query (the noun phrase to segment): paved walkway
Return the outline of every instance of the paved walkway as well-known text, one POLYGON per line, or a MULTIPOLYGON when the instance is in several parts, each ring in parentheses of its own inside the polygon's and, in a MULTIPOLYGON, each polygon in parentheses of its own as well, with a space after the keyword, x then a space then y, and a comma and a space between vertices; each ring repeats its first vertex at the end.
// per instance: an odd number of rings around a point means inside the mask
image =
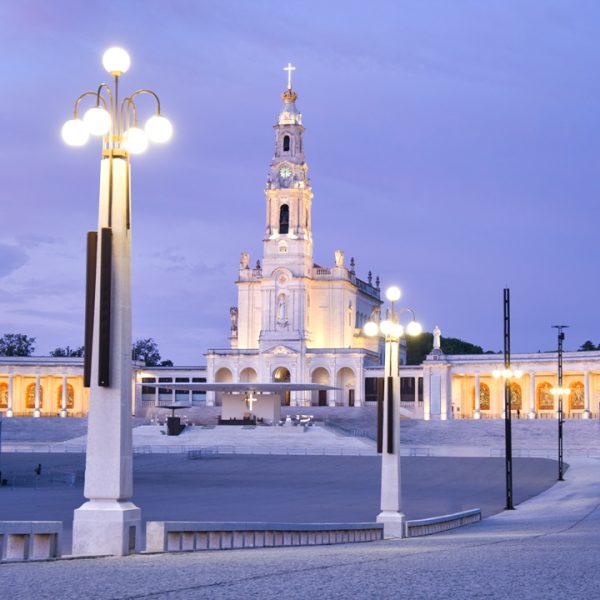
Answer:
POLYGON ((475 524, 443 534, 424 538, 338 546, 204 552, 174 555, 141 555, 123 558, 80 559, 41 563, 4 565, 0 567, 3 588, 10 590, 11 598, 71 598, 110 599, 167 598, 174 600, 192 598, 297 599, 314 598, 507 599, 597 599, 600 586, 600 484, 598 459, 578 458, 571 461, 567 479, 518 507, 475 524))

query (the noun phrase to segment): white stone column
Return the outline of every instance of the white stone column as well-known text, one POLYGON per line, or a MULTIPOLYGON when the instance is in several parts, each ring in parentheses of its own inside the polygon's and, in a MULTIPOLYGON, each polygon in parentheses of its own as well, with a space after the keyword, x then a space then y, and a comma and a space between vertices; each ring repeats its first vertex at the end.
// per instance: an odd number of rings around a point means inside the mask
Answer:
POLYGON ((6 417, 14 417, 13 398, 13 374, 8 374, 8 395, 7 410, 5 414, 6 417))
POLYGON ((536 405, 535 407, 536 399, 535 394, 536 390, 535 383, 535 372, 531 371, 529 375, 530 381, 530 386, 529 395, 530 403, 528 415, 528 419, 536 419, 536 405))
POLYGON ((126 555, 140 548, 141 512, 130 500, 133 494, 132 462, 131 375, 132 368, 131 345, 131 241, 129 195, 129 166, 125 157, 102 158, 101 165, 97 260, 93 341, 91 361, 91 378, 84 493, 88 501, 75 511, 73 526, 73 555, 126 555), (112 242, 111 305, 109 386, 100 386, 98 368, 99 344, 101 253, 101 228, 112 227, 112 242), (109 188, 112 182, 112 195, 109 188), (112 160, 112 178, 110 170, 112 160))
POLYGON ((441 389, 440 420, 448 420, 448 418, 452 418, 452 414, 448 415, 448 409, 452 407, 452 384, 449 369, 445 369, 440 373, 441 377, 441 389))
POLYGON ((475 376, 475 387, 474 392, 475 398, 473 419, 481 419, 481 392, 480 377, 480 373, 476 371, 475 376))
POLYGON ((423 420, 431 420, 431 397, 430 374, 430 370, 423 369, 423 420))
POLYGON ((40 375, 38 374, 35 378, 35 406, 33 414, 34 417, 38 418, 41 416, 40 403, 40 375))
POLYGON ((405 515, 400 511, 401 505, 400 435, 400 381, 398 371, 398 353, 399 345, 398 341, 386 341, 386 347, 384 377, 384 397, 382 443, 381 484, 381 511, 377 517, 377 522, 384 524, 384 538, 401 538, 405 536, 405 515), (392 452, 388 452, 388 403, 390 399, 390 390, 393 395, 393 408, 391 412, 393 420, 393 443, 392 452), (391 378, 392 390, 387 389, 390 382, 387 378, 391 378))
POLYGON ((587 368, 584 372, 584 410, 582 414, 582 419, 588 419, 591 417, 590 404, 590 373, 587 368))
POLYGON ((68 413, 67 407, 68 399, 68 383, 67 375, 64 375, 63 378, 62 386, 61 409, 59 414, 61 418, 67 417, 68 413))
POLYGON ((419 400, 419 376, 415 376, 414 378, 414 382, 415 396, 414 395, 415 411, 418 406, 419 400))

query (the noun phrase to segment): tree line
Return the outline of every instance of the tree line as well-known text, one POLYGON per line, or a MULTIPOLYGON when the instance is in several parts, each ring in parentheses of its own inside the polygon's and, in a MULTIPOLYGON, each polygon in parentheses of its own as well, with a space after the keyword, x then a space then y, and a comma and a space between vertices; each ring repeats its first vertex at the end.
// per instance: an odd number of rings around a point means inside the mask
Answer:
MULTIPOLYGON (((0 336, 0 356, 5 357, 27 357, 32 356, 35 350, 35 346, 36 338, 20 333, 8 333, 0 336)), ((144 362, 145 366, 149 367, 160 366, 173 366, 173 361, 166 359, 162 360, 157 343, 151 338, 137 339, 132 345, 132 359, 138 361, 144 362)), ((50 351, 49 355, 53 357, 84 357, 84 346, 72 348, 68 345, 64 347, 58 347, 50 351)))

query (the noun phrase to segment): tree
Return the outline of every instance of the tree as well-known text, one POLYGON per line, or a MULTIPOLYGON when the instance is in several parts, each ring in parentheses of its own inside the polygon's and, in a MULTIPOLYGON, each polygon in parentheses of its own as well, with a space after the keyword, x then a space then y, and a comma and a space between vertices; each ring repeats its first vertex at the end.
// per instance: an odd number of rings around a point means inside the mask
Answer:
MULTIPOLYGON (((428 332, 424 332, 416 337, 406 336, 407 348, 407 365, 418 365, 422 363, 433 348, 433 334, 428 332)), ((445 354, 483 354, 483 350, 481 347, 457 338, 446 338, 441 336, 441 351, 445 354)))
POLYGON ((167 367, 173 367, 174 365, 172 361, 168 359, 167 360, 163 360, 160 362, 160 366, 167 367))
POLYGON ((17 333, 19 334, 4 334, 0 339, 0 356, 11 357, 24 357, 31 356, 35 349, 35 342, 36 338, 26 336, 28 335, 17 333))
POLYGON ((579 347, 578 351, 593 351, 599 349, 599 348, 594 345, 592 341, 588 340, 587 340, 579 347))
POLYGON ((69 346, 63 347, 65 348, 59 347, 56 348, 50 352, 50 356, 55 357, 83 357, 84 353, 84 345, 77 348, 70 348, 69 346))
POLYGON ((146 339, 139 339, 134 342, 132 348, 132 359, 138 361, 143 361, 147 367, 158 366, 170 366, 174 365, 171 361, 165 360, 161 362, 161 358, 157 344, 151 337, 146 339), (171 363, 169 364, 163 364, 165 363, 171 363))

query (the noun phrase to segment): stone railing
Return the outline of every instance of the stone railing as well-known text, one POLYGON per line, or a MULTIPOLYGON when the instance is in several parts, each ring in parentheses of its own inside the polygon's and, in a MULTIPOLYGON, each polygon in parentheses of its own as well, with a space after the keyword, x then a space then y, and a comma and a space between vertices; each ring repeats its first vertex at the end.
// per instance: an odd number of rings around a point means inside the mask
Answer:
POLYGON ((406 522, 406 537, 416 537, 428 535, 445 531, 481 520, 481 509, 477 508, 456 513, 429 518, 416 520, 410 520, 406 522))
POLYGON ((150 553, 253 548, 334 544, 376 541, 383 539, 383 525, 374 523, 325 523, 309 524, 287 523, 255 523, 181 522, 149 521, 146 528, 146 552, 150 553))
POLYGON ((61 557, 61 551, 62 521, 0 521, 0 562, 42 560, 61 557))

